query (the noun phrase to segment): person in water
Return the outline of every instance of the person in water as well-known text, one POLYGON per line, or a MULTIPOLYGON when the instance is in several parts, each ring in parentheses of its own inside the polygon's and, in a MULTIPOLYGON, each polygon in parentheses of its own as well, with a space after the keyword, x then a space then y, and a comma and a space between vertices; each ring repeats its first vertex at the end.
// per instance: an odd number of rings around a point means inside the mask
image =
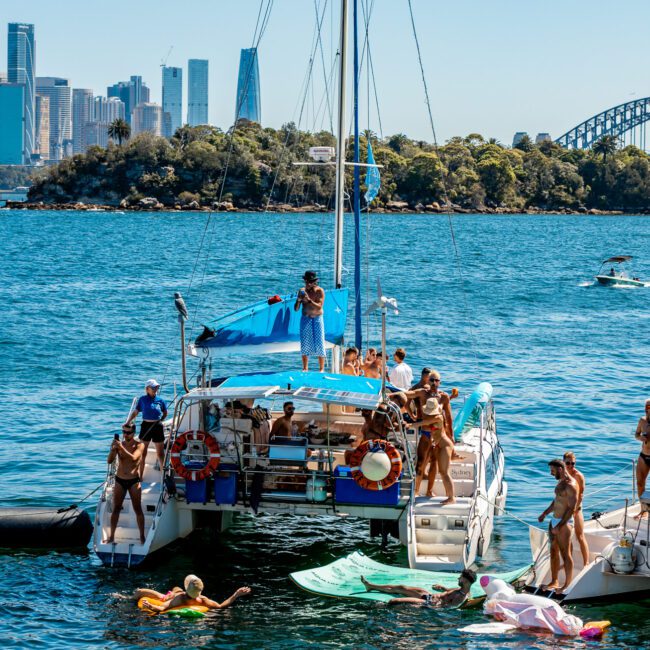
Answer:
POLYGON ((129 425, 134 421, 138 414, 142 413, 142 420, 139 439, 144 443, 144 450, 141 461, 140 474, 141 480, 144 473, 145 463, 149 443, 153 441, 156 448, 158 470, 162 470, 164 466, 164 430, 163 423, 167 416, 168 411, 165 401, 157 395, 160 385, 155 379, 149 379, 145 385, 145 394, 139 398, 135 408, 128 418, 125 424, 129 425))
POLYGON ((231 605, 239 598, 250 594, 252 590, 248 587, 242 587, 238 589, 228 598, 221 603, 212 600, 202 595, 204 584, 200 578, 190 574, 184 579, 184 589, 175 587, 165 595, 154 590, 142 588, 134 591, 134 598, 138 601, 143 598, 142 607, 152 612, 160 613, 170 609, 194 606, 203 606, 212 609, 224 609, 231 605), (163 605, 155 605, 148 600, 155 599, 163 602, 163 605))
POLYGON ((449 589, 441 585, 432 585, 432 589, 442 593, 433 593, 422 588, 403 585, 383 585, 370 583, 362 575, 360 579, 367 591, 376 591, 389 594, 397 594, 404 597, 391 599, 387 604, 407 604, 432 607, 459 607, 467 600, 472 584, 477 580, 476 572, 465 568, 459 576, 457 588, 449 589))
POLYGON ((303 276, 306 285, 299 290, 293 310, 298 311, 302 305, 302 315, 300 323, 300 339, 303 371, 308 371, 309 356, 317 356, 319 363, 319 371, 323 373, 325 364, 325 336, 323 316, 323 306, 325 298, 325 291, 318 285, 319 280, 315 271, 306 271, 303 276))
POLYGON ((104 543, 114 543, 114 537, 123 503, 127 493, 129 494, 139 530, 141 544, 145 543, 144 524, 144 516, 141 505, 141 491, 139 467, 144 449, 144 444, 140 441, 135 439, 135 425, 131 424, 122 425, 123 440, 115 439, 112 444, 107 460, 107 464, 112 464, 117 458, 118 464, 115 476, 115 483, 113 489, 113 497, 112 512, 110 522, 110 533, 104 543))
POLYGON ((576 482, 578 491, 576 508, 574 514, 575 536, 579 544, 583 561, 583 567, 589 563, 589 550, 584 531, 583 500, 586 485, 586 481, 583 473, 578 470, 576 466, 576 457, 573 452, 569 451, 564 453, 563 458, 568 473, 576 482))
POLYGON ((569 586, 573 577, 573 562, 571 550, 571 538, 573 519, 578 500, 578 487, 576 482, 567 471, 564 461, 559 459, 555 459, 549 462, 550 473, 557 481, 553 500, 547 509, 537 518, 541 524, 549 513, 553 512, 548 531, 551 546, 550 550, 551 560, 551 582, 542 588, 560 594, 569 586), (558 579, 561 561, 564 565, 565 579, 564 584, 560 587, 558 579))
MULTIPOLYGON (((639 419, 635 433, 635 438, 642 443, 642 446, 636 466, 637 497, 639 498, 645 493, 647 477, 650 472, 650 398, 645 401, 645 415, 639 419)), ((647 510, 644 509, 642 504, 642 508, 637 518, 647 515, 647 510)))

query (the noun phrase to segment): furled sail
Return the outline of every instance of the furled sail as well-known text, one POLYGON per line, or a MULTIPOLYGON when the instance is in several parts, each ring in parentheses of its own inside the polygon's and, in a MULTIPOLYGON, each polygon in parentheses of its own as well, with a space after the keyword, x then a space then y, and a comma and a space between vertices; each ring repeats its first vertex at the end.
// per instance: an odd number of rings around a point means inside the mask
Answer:
MULTIPOLYGON (((204 324, 204 330, 194 343, 197 348, 208 348, 214 352, 253 353, 291 352, 300 350, 300 326, 301 312, 293 310, 296 298, 295 294, 260 301, 234 311, 204 324)), ((346 324, 349 292, 347 288, 326 291, 324 306, 324 324, 326 348, 342 343, 346 324)))

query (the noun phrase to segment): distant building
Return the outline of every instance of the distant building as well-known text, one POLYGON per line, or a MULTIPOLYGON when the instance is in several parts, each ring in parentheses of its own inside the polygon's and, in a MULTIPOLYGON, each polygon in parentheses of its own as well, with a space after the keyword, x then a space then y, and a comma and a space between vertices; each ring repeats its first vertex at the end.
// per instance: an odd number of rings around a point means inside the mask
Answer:
POLYGON ((25 84, 1 84, 0 92, 0 165, 25 165, 25 130, 24 126, 25 120, 25 84))
POLYGON ((512 147, 516 147, 521 141, 524 137, 529 137, 527 132, 516 132, 513 138, 513 140, 512 147))
POLYGON ((50 156, 50 121, 49 98, 38 94, 36 96, 35 129, 35 146, 34 153, 42 160, 49 160, 50 156))
POLYGON ((257 48, 241 49, 238 78, 237 95, 235 117, 235 121, 243 118, 254 122, 261 123, 261 107, 259 73, 258 64, 257 48))
POLYGON ((93 121, 109 124, 118 119, 125 119, 126 109, 124 102, 115 97, 105 97, 99 96, 94 98, 94 102, 93 121))
POLYGON ((191 126, 195 126, 208 124, 208 70, 209 64, 208 60, 194 59, 188 60, 188 104, 187 123, 191 126))
POLYGON ((0 83, 6 83, 8 82, 7 77, 7 73, 5 72, 0 72, 0 83))
POLYGON ((121 81, 107 88, 107 97, 114 97, 119 99, 125 104, 125 119, 131 125, 131 118, 134 108, 142 103, 150 103, 150 90, 142 81, 142 76, 131 76, 129 81, 121 81))
POLYGON ((8 23, 8 30, 7 83, 12 84, 21 84, 25 86, 24 99, 25 106, 24 111, 23 157, 24 164, 29 164, 34 148, 35 118, 35 53, 34 24, 8 23))
POLYGON ((158 136, 162 136, 163 120, 163 111, 160 105, 153 103, 141 103, 132 113, 132 135, 136 135, 145 132, 150 132, 158 136))
POLYGON ((548 141, 552 141, 552 139, 549 133, 543 132, 539 132, 541 133, 538 133, 535 139, 535 144, 540 144, 540 143, 548 141))
POLYGON ((63 159, 72 149, 71 91, 68 80, 55 77, 36 77, 36 84, 37 94, 49 98, 50 137, 49 142, 50 155, 49 159, 55 161, 63 159))
POLYGON ((74 154, 84 153, 87 147, 85 139, 85 133, 86 125, 94 119, 94 102, 93 91, 89 89, 73 89, 72 94, 72 129, 73 151, 74 154))
POLYGON ((178 128, 182 127, 182 68, 174 67, 162 66, 162 107, 164 112, 169 114, 170 118, 169 131, 165 130, 162 134, 168 138, 172 136, 178 128))

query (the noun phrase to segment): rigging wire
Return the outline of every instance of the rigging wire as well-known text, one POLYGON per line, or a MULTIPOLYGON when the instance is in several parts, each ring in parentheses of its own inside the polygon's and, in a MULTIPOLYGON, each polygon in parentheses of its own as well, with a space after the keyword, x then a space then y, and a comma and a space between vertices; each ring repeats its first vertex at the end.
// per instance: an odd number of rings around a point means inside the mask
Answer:
MULTIPOLYGON (((454 230, 447 188, 447 184, 444 172, 442 170, 441 175, 447 215, 455 257, 457 271, 459 275, 461 286, 461 290, 466 314, 471 347, 476 367, 477 374, 480 374, 480 367, 474 331, 474 327, 469 308, 465 286, 465 280, 462 268, 462 264, 454 230)), ((416 47, 430 125, 433 136, 434 151, 442 167, 442 162, 432 114, 431 105, 416 27, 412 5, 412 0, 407 0, 409 11, 411 24, 416 47)))

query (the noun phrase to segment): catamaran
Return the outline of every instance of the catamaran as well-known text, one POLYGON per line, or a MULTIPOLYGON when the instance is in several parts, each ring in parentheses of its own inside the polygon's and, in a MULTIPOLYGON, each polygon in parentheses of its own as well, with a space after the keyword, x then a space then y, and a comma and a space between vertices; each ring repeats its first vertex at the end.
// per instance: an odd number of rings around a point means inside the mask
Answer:
MULTIPOLYGON (((404 422, 399 407, 388 398, 389 385, 384 380, 340 374, 340 354, 347 322, 349 290, 343 284, 344 167, 353 163, 357 179, 360 162, 345 162, 348 0, 341 0, 334 250, 334 288, 327 291, 324 306, 325 342, 331 353, 331 372, 265 371, 239 375, 214 375, 221 353, 298 353, 300 315, 293 310, 296 295, 274 296, 207 322, 192 344, 185 341, 184 318, 180 316, 185 393, 176 400, 173 418, 166 423, 165 463, 161 471, 155 468, 155 450, 148 450, 142 484, 142 505, 145 516, 145 542, 141 545, 136 520, 127 497, 113 542, 106 543, 112 510, 114 474, 110 467, 96 511, 94 550, 105 565, 134 567, 150 555, 205 524, 224 531, 236 517, 258 513, 282 513, 299 518, 330 516, 333 527, 341 516, 370 520, 370 530, 397 537, 407 548, 411 568, 455 571, 473 565, 490 545, 494 516, 504 508, 507 490, 504 455, 498 439, 491 384, 484 382, 468 395, 453 421, 456 457, 450 469, 455 491, 455 503, 447 504, 440 478, 433 484, 433 496, 429 496, 426 479, 415 492, 415 459, 421 426, 404 422), (270 438, 269 430, 288 400, 296 405, 292 435, 270 438), (186 375, 186 352, 198 360, 198 385, 190 389, 186 375), (370 419, 383 435, 364 440, 364 427, 370 419)), ((382 349, 386 360, 386 316, 397 302, 380 294, 374 306, 382 315, 382 349)), ((357 330, 360 334, 358 253, 355 260, 357 330)), ((314 164, 329 164, 328 152, 314 151, 314 164)), ((358 204, 359 188, 355 182, 355 208, 358 204)), ((355 119, 355 139, 358 144, 358 127, 355 119)))

